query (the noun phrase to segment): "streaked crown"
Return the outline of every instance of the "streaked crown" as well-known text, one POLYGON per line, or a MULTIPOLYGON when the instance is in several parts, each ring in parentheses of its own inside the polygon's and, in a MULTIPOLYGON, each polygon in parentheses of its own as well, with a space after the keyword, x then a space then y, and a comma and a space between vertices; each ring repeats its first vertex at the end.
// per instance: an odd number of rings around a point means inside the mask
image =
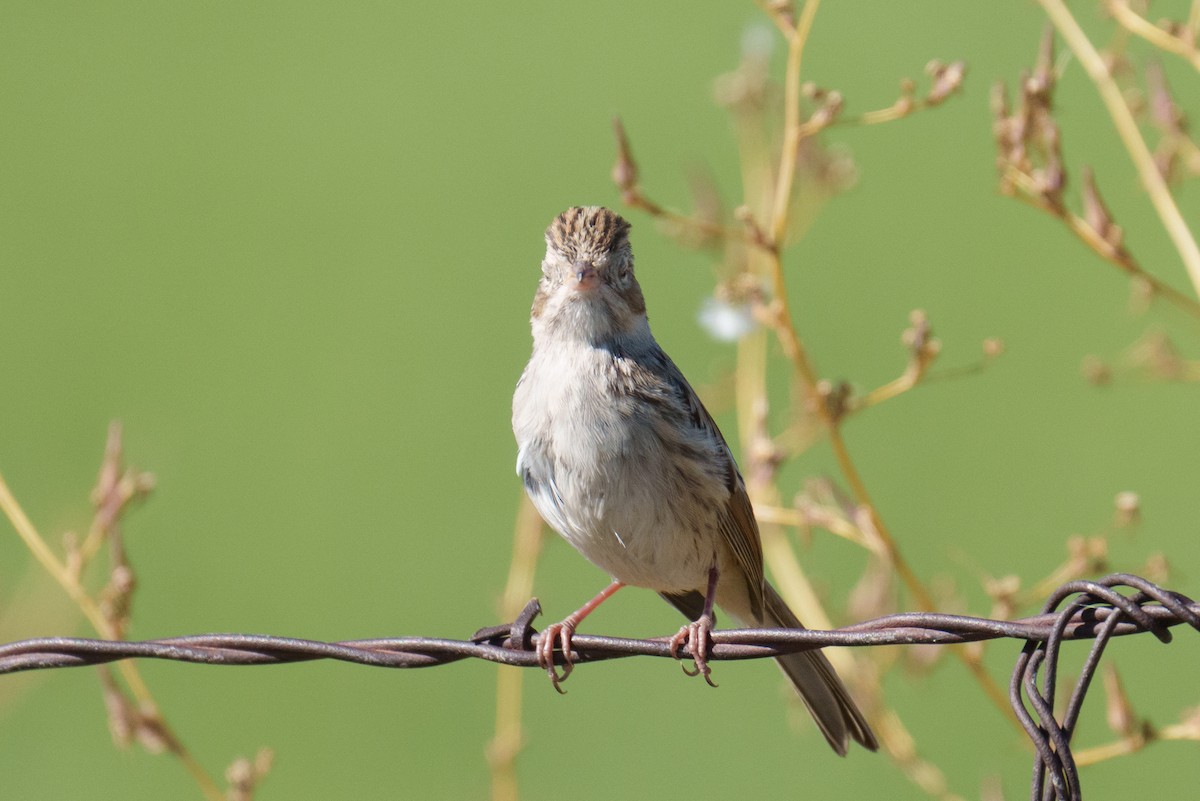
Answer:
POLYGON ((548 246, 556 251, 567 262, 593 261, 600 257, 613 253, 622 247, 628 247, 628 232, 631 225, 620 216, 607 208, 596 206, 583 207, 573 207, 561 213, 548 228, 545 235, 548 246))

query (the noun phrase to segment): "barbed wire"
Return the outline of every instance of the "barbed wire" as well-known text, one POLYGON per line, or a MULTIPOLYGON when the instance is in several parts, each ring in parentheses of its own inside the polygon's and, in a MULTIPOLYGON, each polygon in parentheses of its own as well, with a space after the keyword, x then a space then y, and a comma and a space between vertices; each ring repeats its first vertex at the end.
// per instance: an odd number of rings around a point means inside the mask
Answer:
MULTIPOLYGON (((1084 699, 1107 643, 1113 638, 1150 632, 1164 643, 1171 641, 1170 627, 1185 623, 1200 632, 1200 604, 1135 575, 1118 573, 1093 581, 1072 581, 1055 590, 1039 615, 1016 620, 1001 620, 933 613, 894 614, 834 630, 752 629, 713 631, 710 661, 766 658, 821 647, 863 647, 893 645, 949 645, 1004 638, 1026 641, 1011 677, 1010 703, 1036 749, 1031 794, 1032 801, 1081 801, 1080 777, 1069 745, 1084 699), (1054 715, 1059 657, 1064 641, 1094 640, 1060 722, 1054 715)), ((542 611, 535 597, 513 623, 480 629, 469 641, 415 636, 331 642, 251 634, 205 634, 144 641, 120 641, 60 637, 38 638, 0 645, 0 675, 31 670, 99 665, 133 657, 213 665, 259 665, 293 663, 327 659, 376 667, 403 668, 433 667, 472 658, 521 667, 538 667, 538 633, 531 623, 542 611)), ((672 657, 668 639, 631 639, 575 633, 571 659, 575 664, 638 656, 672 657)), ((555 653, 556 662, 566 661, 562 653, 555 653)))
POLYGON ((1044 604, 1042 618, 1063 606, 1048 637, 1028 640, 1015 666, 1010 685, 1010 702, 1036 749, 1031 794, 1033 801, 1060 799, 1078 801, 1082 798, 1078 770, 1069 746, 1085 697, 1108 642, 1127 624, 1151 633, 1165 644, 1172 640, 1169 625, 1184 622, 1200 632, 1200 606, 1185 596, 1164 589, 1145 579, 1129 574, 1114 574, 1095 581, 1073 581, 1059 587, 1044 604), (1054 715, 1057 685, 1057 669, 1063 641, 1077 638, 1069 630, 1076 619, 1087 624, 1094 640, 1060 722, 1054 715), (1130 595, 1120 593, 1118 588, 1134 590, 1130 595), (1045 670, 1039 684, 1039 671, 1045 670))

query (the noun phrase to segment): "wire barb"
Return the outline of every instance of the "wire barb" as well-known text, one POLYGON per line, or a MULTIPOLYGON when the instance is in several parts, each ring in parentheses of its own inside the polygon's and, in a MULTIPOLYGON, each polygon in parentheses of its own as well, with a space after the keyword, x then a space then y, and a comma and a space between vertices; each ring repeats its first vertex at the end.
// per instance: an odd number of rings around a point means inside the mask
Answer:
MULTIPOLYGON (((1059 587, 1047 601, 1040 615, 1016 620, 999 620, 933 613, 899 613, 834 630, 756 629, 712 631, 710 660, 762 659, 816 648, 930 644, 943 645, 1007 638, 1025 640, 1010 681, 1010 702, 1036 749, 1031 794, 1033 801, 1081 801, 1078 770, 1069 745, 1083 702, 1107 644, 1114 637, 1150 633, 1166 644, 1171 641, 1170 627, 1185 624, 1200 632, 1200 604, 1138 576, 1118 573, 1093 581, 1073 581, 1059 587), (1055 717, 1057 671, 1063 642, 1074 640, 1094 640, 1061 719, 1055 717)), ((535 597, 513 623, 482 628, 468 640, 410 637, 331 642, 248 634, 205 634, 137 642, 57 637, 33 639, 0 645, 0 673, 104 664, 124 659, 147 658, 215 665, 268 665, 327 659, 375 667, 404 668, 432 667, 471 658, 524 667, 537 667, 539 634, 531 624, 542 609, 535 597)), ((639 655, 672 658, 670 638, 632 639, 578 634, 572 638, 573 662, 591 662, 639 655)))

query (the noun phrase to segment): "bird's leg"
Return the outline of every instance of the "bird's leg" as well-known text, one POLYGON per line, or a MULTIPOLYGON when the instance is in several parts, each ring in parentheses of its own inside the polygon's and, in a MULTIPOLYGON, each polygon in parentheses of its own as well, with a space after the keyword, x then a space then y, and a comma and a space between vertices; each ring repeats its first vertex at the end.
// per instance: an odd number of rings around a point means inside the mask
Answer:
POLYGON ((711 645, 711 633, 715 624, 714 610, 716 591, 719 575, 718 568, 714 565, 709 572, 707 589, 702 614, 698 619, 684 626, 670 639, 670 654, 677 659, 681 659, 677 651, 686 644, 691 652, 695 667, 693 671, 684 666, 684 672, 691 676, 702 675, 710 686, 717 687, 711 678, 711 669, 708 664, 707 656, 711 645))
POLYGON ((588 602, 562 621, 548 626, 539 636, 537 644, 538 664, 548 673, 555 689, 560 693, 565 693, 560 686, 573 670, 571 651, 572 636, 580 622, 625 584, 615 580, 588 602), (564 661, 563 669, 561 675, 555 667, 554 654, 556 640, 560 643, 564 661))

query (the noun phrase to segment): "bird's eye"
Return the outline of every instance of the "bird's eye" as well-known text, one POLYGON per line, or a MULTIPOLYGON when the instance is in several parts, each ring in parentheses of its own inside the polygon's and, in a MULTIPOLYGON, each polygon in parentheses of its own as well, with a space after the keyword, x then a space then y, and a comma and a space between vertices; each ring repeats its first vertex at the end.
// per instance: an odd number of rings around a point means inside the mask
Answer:
POLYGON ((618 280, 622 286, 628 285, 631 277, 631 269, 627 266, 622 266, 617 273, 618 280))

